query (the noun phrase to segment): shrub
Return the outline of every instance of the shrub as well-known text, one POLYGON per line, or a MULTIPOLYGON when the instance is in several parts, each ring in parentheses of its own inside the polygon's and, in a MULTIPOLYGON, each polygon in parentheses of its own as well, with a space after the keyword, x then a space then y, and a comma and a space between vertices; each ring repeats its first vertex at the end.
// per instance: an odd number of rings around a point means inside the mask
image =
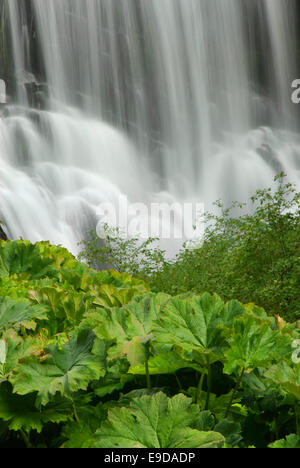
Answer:
POLYGON ((120 271, 125 271, 147 281, 154 290, 174 294, 180 294, 190 291, 197 293, 208 292, 217 292, 225 301, 234 298, 244 303, 254 302, 265 308, 268 313, 273 315, 277 314, 291 320, 300 319, 300 195, 292 184, 285 182, 285 174, 280 174, 274 179, 278 187, 274 190, 270 188, 257 191, 247 205, 236 202, 229 208, 225 208, 220 201, 216 202, 217 214, 206 213, 203 222, 205 222, 205 234, 199 246, 192 248, 185 246, 172 261, 167 261, 162 251, 153 245, 153 238, 141 245, 138 239, 123 239, 116 230, 104 246, 97 246, 97 240, 93 239, 85 243, 81 258, 87 259, 89 264, 96 260, 111 264, 120 271))

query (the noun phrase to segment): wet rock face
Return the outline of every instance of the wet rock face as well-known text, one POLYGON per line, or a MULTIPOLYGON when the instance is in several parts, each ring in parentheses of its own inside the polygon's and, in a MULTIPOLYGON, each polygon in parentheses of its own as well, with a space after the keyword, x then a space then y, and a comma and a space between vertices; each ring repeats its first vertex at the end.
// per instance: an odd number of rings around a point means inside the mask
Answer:
POLYGON ((13 73, 13 65, 12 56, 13 58, 11 43, 8 18, 7 5, 5 0, 0 0, 0 65, 1 63, 0 79, 4 80, 6 84, 8 94, 12 93, 14 88, 13 84, 14 80, 10 78, 13 73))
POLYGON ((45 76, 37 29, 31 0, 18 0, 20 5, 19 9, 20 15, 19 21, 26 39, 27 54, 29 61, 25 65, 26 70, 18 70, 17 74, 15 68, 13 61, 14 56, 8 7, 10 0, 0 0, 0 79, 4 80, 6 84, 6 93, 8 103, 13 102, 17 94, 17 88, 20 83, 25 86, 29 93, 28 100, 35 107, 39 107, 42 100, 41 92, 45 92, 42 85, 38 84, 44 81, 45 76))
POLYGON ((6 240, 4 241, 8 240, 8 238, 1 225, 0 226, 0 239, 2 240, 6 240))

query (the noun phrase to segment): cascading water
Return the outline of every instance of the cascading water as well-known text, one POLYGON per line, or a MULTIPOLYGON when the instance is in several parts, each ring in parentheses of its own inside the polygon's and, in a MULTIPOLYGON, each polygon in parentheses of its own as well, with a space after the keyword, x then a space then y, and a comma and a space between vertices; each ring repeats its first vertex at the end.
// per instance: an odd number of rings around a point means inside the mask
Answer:
POLYGON ((201 201, 208 206, 219 197, 227 204, 236 199, 245 200, 258 187, 262 188, 271 184, 275 173, 284 170, 294 182, 299 183, 300 142, 296 132, 296 107, 291 102, 291 82, 297 77, 295 16, 296 3, 292 0, 3 0, 2 13, 9 25, 13 63, 9 86, 15 96, 6 110, 6 118, 0 118, 0 212, 11 237, 25 237, 33 241, 47 239, 64 245, 75 252, 87 229, 96 223, 96 208, 103 202, 117 203, 120 194, 125 194, 134 202, 167 201, 201 201))

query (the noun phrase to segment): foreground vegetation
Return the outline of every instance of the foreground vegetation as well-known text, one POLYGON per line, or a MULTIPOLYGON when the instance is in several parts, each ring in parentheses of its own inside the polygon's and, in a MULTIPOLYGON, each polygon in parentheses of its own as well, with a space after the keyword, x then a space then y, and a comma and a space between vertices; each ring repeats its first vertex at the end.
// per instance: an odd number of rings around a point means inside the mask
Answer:
POLYGON ((296 340, 300 338, 300 331, 296 323, 290 323, 269 316, 259 307, 234 301, 225 302, 217 295, 188 293, 177 296, 152 291, 142 280, 133 279, 130 275, 107 271, 98 272, 77 261, 66 250, 43 243, 32 245, 27 241, 5 242, 0 243, 0 447, 83 447, 124 448, 277 447, 300 447, 299 415, 300 411, 300 364, 296 364, 298 353, 296 340))

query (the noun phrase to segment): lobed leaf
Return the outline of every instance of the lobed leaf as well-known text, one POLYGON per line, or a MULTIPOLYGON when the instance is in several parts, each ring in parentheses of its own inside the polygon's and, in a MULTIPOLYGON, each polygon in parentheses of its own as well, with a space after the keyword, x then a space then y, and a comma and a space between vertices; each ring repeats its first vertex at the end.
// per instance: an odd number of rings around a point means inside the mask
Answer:
POLYGON ((221 446, 224 442, 224 438, 220 433, 210 431, 206 432, 197 430, 193 426, 199 417, 199 408, 195 405, 191 405, 191 400, 181 394, 171 398, 160 392, 151 396, 143 396, 132 400, 128 408, 114 408, 108 411, 108 419, 104 422, 91 440, 87 444, 87 446, 101 448, 211 448, 221 446))
POLYGON ((84 330, 78 335, 77 339, 73 338, 60 349, 56 346, 51 346, 46 349, 49 355, 44 364, 33 360, 26 364, 20 364, 9 380, 13 384, 14 392, 20 395, 25 395, 33 392, 37 392, 37 402, 41 405, 45 405, 50 401, 51 397, 58 392, 62 395, 70 396, 73 393, 79 390, 86 390, 90 382, 100 378, 105 372, 98 357, 91 353, 95 336, 91 331, 84 330))

